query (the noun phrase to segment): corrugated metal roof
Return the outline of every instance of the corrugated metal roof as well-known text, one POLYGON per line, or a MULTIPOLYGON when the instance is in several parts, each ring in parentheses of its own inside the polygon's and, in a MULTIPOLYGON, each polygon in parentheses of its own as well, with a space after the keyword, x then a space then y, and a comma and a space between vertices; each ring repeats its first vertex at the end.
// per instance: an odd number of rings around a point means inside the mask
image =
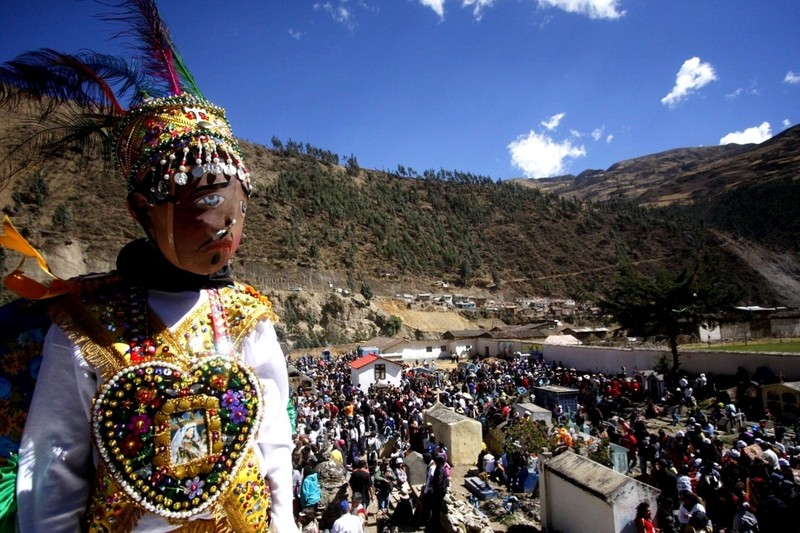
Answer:
POLYGON ((459 339, 463 339, 476 338, 480 336, 487 331, 483 329, 477 329, 475 330, 462 330, 448 331, 443 334, 443 338, 459 339))

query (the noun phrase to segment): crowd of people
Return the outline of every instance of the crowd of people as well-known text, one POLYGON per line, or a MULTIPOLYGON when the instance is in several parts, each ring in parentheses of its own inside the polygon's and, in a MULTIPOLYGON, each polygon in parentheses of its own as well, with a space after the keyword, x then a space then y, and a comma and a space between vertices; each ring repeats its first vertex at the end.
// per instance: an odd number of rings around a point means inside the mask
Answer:
MULTIPOLYGON (((409 499, 408 472, 403 458, 412 450, 421 453, 429 469, 416 507, 400 506, 399 525, 437 527, 449 475, 446 449, 425 422, 423 412, 437 402, 480 421, 486 430, 504 421, 513 424, 520 416, 512 405, 522 393, 532 400, 533 386, 559 385, 578 389, 579 407, 572 412, 554 408, 555 431, 582 431, 598 436, 628 449, 628 473, 662 491, 650 521, 663 531, 748 531, 746 523, 760 522, 762 532, 783 524, 798 496, 794 473, 800 465, 796 436, 791 438, 782 426, 763 420, 759 424, 742 426, 732 445, 726 445, 716 425, 722 417, 735 418, 738 410, 734 398, 718 403, 713 378, 683 376, 655 400, 622 370, 617 374, 585 373, 543 359, 477 361, 446 370, 437 369, 434 361, 404 372, 399 386, 363 389, 350 383, 350 365, 356 354, 346 353, 336 358, 305 355, 291 362, 315 385, 294 390, 297 409, 294 458, 295 482, 298 510, 316 502, 307 496, 306 481, 313 478, 314 467, 326 457, 343 464, 350 473, 351 513, 360 507, 386 515, 398 503, 409 499)), ((503 454, 496 457, 484 448, 475 465, 506 491, 524 491, 519 472, 529 470, 531 458, 503 454)), ((637 520, 643 526, 648 519, 637 520)))

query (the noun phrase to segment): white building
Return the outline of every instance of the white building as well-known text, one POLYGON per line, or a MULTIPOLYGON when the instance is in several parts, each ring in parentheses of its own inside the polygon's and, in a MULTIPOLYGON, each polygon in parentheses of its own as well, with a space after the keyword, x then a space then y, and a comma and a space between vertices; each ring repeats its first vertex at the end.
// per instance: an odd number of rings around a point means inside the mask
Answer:
POLYGON ((415 362, 434 361, 440 358, 446 358, 451 356, 451 352, 446 341, 433 339, 434 340, 405 340, 399 341, 383 352, 383 356, 393 361, 415 363, 415 362))
POLYGON ((371 385, 384 386, 391 385, 400 386, 403 367, 402 365, 375 354, 370 354, 359 358, 350 363, 351 371, 351 384, 356 385, 360 385, 361 391, 367 391, 371 385))

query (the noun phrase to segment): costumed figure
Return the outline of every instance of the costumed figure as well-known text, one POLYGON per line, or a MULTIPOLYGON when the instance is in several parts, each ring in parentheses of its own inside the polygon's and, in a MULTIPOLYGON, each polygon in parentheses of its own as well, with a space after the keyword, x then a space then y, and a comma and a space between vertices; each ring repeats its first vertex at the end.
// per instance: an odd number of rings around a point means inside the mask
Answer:
MULTIPOLYGON (((39 284, 18 269, 7 278, 6 285, 29 299, 46 297, 52 324, 43 340, 43 356, 19 449, 16 499, 18 531, 74 532, 79 531, 297 531, 292 512, 291 428, 286 364, 273 325, 277 319, 268 300, 251 287, 233 281, 229 261, 240 244, 251 188, 250 176, 223 110, 206 100, 183 65, 152 0, 122 0, 108 19, 126 24, 121 36, 138 36, 135 59, 129 60, 86 51, 72 56, 49 50, 31 51, 0 67, 0 105, 41 105, 41 131, 0 163, 4 175, 16 162, 30 168, 31 154, 50 159, 81 140, 99 145, 128 184, 128 208, 147 236, 123 247, 113 272, 39 284)), ((0 242, 34 259, 49 272, 43 258, 6 222, 0 242)))

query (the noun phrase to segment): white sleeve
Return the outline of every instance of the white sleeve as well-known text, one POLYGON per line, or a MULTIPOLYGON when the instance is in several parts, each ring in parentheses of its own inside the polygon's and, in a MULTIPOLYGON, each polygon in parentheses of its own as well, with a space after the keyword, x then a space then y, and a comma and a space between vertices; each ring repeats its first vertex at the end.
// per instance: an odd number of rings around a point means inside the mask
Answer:
POLYGON ((31 531, 66 532, 73 533, 80 530, 80 520, 86 508, 94 472, 90 425, 91 401, 97 387, 96 376, 81 355, 58 327, 52 326, 45 338, 42 361, 21 443, 17 484, 18 522, 19 531, 23 533, 31 531))
POLYGON ((258 324, 243 346, 245 360, 256 372, 263 385, 265 393, 265 412, 256 439, 263 457, 262 468, 266 475, 270 486, 271 496, 271 530, 292 533, 297 531, 293 513, 292 459, 292 431, 287 408, 289 397, 287 366, 272 323, 265 321, 258 324))

